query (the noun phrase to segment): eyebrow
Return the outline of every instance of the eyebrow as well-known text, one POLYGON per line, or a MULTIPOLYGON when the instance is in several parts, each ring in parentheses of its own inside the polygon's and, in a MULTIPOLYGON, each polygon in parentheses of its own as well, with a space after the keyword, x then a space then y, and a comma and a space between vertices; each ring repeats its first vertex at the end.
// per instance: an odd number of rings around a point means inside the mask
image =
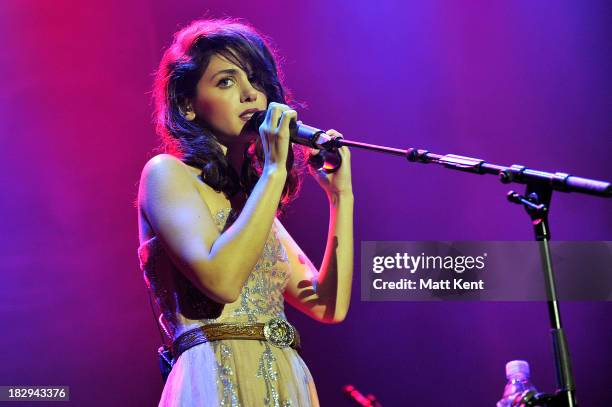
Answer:
POLYGON ((219 71, 212 76, 210 80, 214 80, 215 77, 221 74, 231 74, 236 75, 240 72, 236 69, 235 69, 229 68, 231 69, 226 69, 219 71))

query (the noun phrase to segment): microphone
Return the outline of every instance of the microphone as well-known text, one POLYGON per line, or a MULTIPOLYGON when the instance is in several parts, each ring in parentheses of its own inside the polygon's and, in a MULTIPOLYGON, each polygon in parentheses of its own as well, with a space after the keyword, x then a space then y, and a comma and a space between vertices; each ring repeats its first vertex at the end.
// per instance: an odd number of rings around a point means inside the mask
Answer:
MULTIPOLYGON (((300 121, 291 120, 289 125, 290 137, 290 141, 296 144, 302 145, 319 150, 319 153, 312 155, 308 161, 310 165, 318 169, 322 169, 327 173, 332 173, 338 170, 341 164, 341 157, 337 149, 342 146, 341 137, 328 135, 322 130, 305 124, 300 121)), ((247 125, 257 133, 259 128, 264 121, 266 116, 266 111, 256 111, 251 117, 247 125)))

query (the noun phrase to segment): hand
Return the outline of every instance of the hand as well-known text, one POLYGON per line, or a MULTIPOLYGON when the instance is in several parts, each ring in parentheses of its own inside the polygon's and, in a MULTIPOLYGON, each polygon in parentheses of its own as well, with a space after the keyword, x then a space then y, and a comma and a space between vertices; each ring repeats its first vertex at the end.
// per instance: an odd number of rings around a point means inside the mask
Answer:
MULTIPOLYGON (((342 146, 338 151, 342 160, 341 166, 336 172, 328 174, 323 169, 315 170, 313 167, 309 166, 309 171, 324 190, 330 199, 343 195, 352 195, 351 163, 350 158, 350 152, 348 147, 342 146)), ((335 130, 331 129, 325 133, 331 136, 342 137, 342 134, 335 130)), ((311 155, 315 154, 319 151, 315 149, 311 149, 311 155)))
POLYGON ((265 162, 264 163, 264 168, 274 170, 286 170, 286 166, 290 137, 289 126, 290 120, 297 120, 297 112, 286 105, 273 102, 270 102, 265 119, 259 128, 259 132, 263 146, 265 162))

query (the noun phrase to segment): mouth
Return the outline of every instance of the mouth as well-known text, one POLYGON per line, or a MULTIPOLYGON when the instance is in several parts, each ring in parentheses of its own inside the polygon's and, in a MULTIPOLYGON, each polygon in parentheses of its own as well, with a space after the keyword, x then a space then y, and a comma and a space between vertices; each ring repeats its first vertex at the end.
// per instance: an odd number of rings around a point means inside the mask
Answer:
POLYGON ((241 113, 239 117, 241 118, 241 120, 245 121, 245 122, 251 119, 251 118, 255 112, 260 111, 257 109, 248 109, 241 113))

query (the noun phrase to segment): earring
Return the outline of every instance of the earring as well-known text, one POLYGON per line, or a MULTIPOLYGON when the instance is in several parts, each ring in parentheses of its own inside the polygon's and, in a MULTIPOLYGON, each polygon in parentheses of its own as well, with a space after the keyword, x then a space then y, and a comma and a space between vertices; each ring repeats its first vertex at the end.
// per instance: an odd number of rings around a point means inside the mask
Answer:
POLYGON ((189 111, 185 113, 185 116, 186 120, 191 121, 193 121, 194 120, 196 116, 194 111, 189 111))

